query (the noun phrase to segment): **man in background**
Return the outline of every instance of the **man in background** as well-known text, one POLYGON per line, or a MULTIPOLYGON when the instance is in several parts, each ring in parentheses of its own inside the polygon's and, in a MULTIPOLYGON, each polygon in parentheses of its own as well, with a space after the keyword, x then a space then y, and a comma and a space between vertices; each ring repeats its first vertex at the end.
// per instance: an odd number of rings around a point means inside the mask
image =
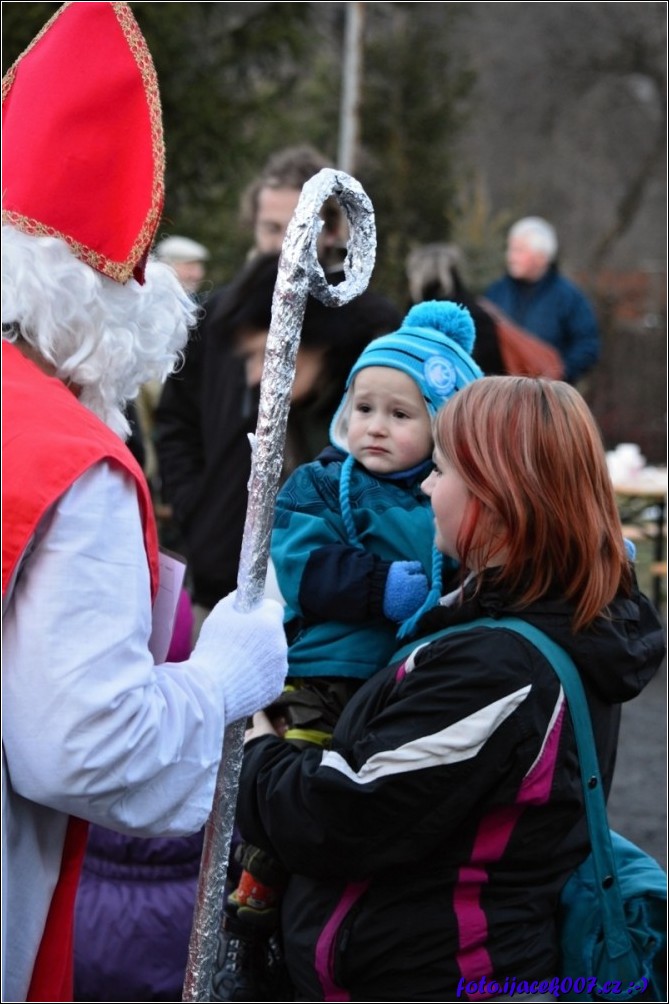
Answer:
MULTIPOLYGON (((194 636, 216 601, 235 587, 247 504, 247 486, 250 469, 249 433, 255 430, 259 397, 257 383, 247 381, 247 363, 238 356, 225 320, 245 274, 244 270, 227 286, 213 292, 206 301, 204 317, 189 342, 184 367, 167 381, 156 415, 156 440, 163 501, 170 504, 188 561, 195 616, 194 636)), ((308 145, 285 148, 272 155, 242 199, 242 218, 255 237, 249 257, 280 253, 286 231, 296 208, 304 183, 329 164, 325 157, 308 145)), ((345 251, 346 221, 336 201, 329 198, 323 208, 324 225, 320 235, 319 254, 328 277, 337 282, 345 251)), ((364 341, 398 328, 401 318, 396 308, 380 295, 367 291, 354 301, 359 316, 370 318, 364 341)), ((316 451, 328 444, 325 439, 316 451)))
POLYGON ((510 229, 507 240, 506 259, 507 273, 485 290, 485 297, 504 311, 512 320, 554 347, 561 355, 565 368, 564 379, 574 385, 597 363, 600 351, 598 324, 593 310, 587 298, 577 286, 559 272, 557 264, 558 242, 556 231, 552 225, 540 217, 526 217, 516 222, 510 229))

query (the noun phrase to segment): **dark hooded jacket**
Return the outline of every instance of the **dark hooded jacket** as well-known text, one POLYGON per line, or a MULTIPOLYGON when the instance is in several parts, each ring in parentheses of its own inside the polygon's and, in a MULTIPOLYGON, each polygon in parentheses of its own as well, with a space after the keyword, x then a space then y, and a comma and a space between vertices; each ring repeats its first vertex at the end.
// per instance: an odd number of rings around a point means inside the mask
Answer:
MULTIPOLYGON (((349 702, 334 733, 331 750, 298 751, 276 737, 261 737, 247 745, 241 785, 240 824, 245 837, 273 851, 293 874, 283 905, 284 946, 299 998, 313 1000, 457 1000, 459 982, 486 978, 549 979, 557 972, 556 906, 563 882, 588 853, 588 838, 574 737, 560 682, 541 652, 512 632, 473 627, 471 631, 432 641, 407 660, 376 673, 349 702)), ((600 617, 588 630, 572 633, 572 607, 559 596, 544 598, 520 612, 487 578, 478 594, 459 605, 434 609, 420 622, 423 635, 480 617, 519 616, 541 629, 572 655, 585 685, 607 792, 613 775, 621 703, 635 696, 655 673, 664 655, 664 634, 652 606, 642 595, 614 600, 609 618, 600 617)))

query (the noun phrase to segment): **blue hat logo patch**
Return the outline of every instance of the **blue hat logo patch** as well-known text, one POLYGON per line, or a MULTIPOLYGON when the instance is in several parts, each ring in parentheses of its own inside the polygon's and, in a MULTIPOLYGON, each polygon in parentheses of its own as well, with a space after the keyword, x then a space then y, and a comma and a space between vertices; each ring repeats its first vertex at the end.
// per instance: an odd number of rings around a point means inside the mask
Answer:
POLYGON ((423 366, 424 378, 428 387, 440 397, 445 398, 453 392, 457 385, 457 374, 454 365, 442 356, 432 356, 426 360, 423 366))

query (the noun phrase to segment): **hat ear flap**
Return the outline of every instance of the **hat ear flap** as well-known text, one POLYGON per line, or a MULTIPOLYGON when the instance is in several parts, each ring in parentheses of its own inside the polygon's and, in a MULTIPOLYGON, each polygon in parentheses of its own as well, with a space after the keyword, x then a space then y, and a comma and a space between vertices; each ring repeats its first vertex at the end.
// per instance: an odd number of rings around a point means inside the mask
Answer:
POLYGON ((351 385, 349 384, 335 413, 331 422, 329 431, 330 441, 334 447, 348 453, 348 422, 351 406, 351 385))

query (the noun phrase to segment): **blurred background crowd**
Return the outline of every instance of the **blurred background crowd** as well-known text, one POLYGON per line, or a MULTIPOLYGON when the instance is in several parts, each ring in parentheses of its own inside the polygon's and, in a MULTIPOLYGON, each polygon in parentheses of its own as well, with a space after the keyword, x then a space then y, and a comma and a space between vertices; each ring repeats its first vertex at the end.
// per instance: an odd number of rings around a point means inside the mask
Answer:
MULTIPOLYGON (((238 214, 241 196, 273 150, 305 141, 361 180, 377 211, 378 252, 373 284, 403 310, 408 297, 405 261, 411 249, 431 242, 453 242, 464 252, 469 286, 481 293, 500 273, 507 230, 514 220, 534 213, 551 221, 559 233, 561 269, 584 288, 594 304, 601 329, 602 357, 588 379, 587 396, 611 448, 620 441, 637 443, 651 464, 665 456, 666 230, 666 4, 657 2, 601 3, 175 3, 141 2, 131 4, 154 58, 160 82, 167 144, 167 200, 161 236, 187 235, 208 249, 206 290, 230 279, 248 250, 251 205, 238 214)), ((57 3, 3 3, 3 72, 57 7, 57 3)))
MULTIPOLYGON (((556 350, 536 371, 577 384, 596 416, 614 461, 629 445, 646 465, 666 465, 666 3, 186 3, 139 2, 130 4, 149 45, 160 81, 167 152, 166 202, 155 251, 204 309, 181 370, 164 385, 145 385, 129 416, 135 435, 131 444, 153 488, 163 543, 188 556, 189 608, 173 660, 186 658, 206 612, 235 585, 250 463, 246 434, 255 428, 259 380, 281 243, 304 182, 325 165, 341 167, 360 180, 376 209, 377 257, 371 288, 358 302, 332 313, 311 300, 306 311, 283 473, 313 458, 327 442, 329 421, 352 363, 371 337, 396 329, 410 304, 425 299, 452 299, 469 307, 478 330, 475 358, 485 373, 515 372, 507 354, 527 330, 556 350), (539 286, 562 304, 569 298, 575 327, 566 335, 543 324, 558 312, 555 299, 531 302, 539 286)), ((664 791, 666 679, 661 675, 625 713, 620 761, 610 803, 612 823, 664 862, 666 839, 656 793, 664 791)), ((119 876, 145 866, 171 867, 181 901, 180 953, 184 951, 202 836, 162 844, 115 839, 99 827, 92 835, 79 913, 90 946, 105 888, 121 891, 119 876)), ((60 4, 11 2, 3 4, 3 74, 60 4)), ((331 282, 339 282, 348 234, 336 207, 325 205, 320 257, 331 282)), ((643 532, 639 539, 641 587, 666 603, 649 568, 656 554, 643 532)), ((658 507, 643 501, 641 527, 665 533, 658 507)), ((78 999, 115 999, 122 991, 107 978, 106 997, 80 982, 78 999)), ((108 963, 105 931, 100 927, 99 957, 108 963)), ((93 985, 102 980, 91 964, 93 985)))

